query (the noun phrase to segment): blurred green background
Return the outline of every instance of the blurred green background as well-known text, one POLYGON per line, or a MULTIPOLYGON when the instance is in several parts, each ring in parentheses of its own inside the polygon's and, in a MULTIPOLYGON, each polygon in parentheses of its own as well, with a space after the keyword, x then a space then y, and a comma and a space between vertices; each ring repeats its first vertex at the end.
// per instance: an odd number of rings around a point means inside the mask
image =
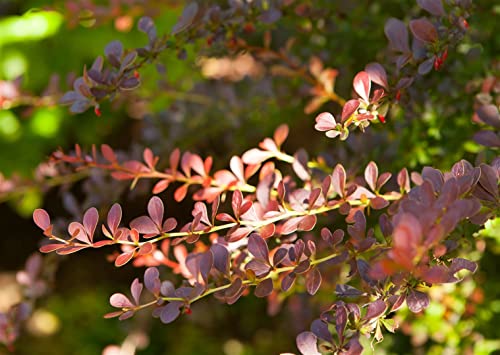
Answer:
MULTIPOLYGON (((58 146, 69 150, 75 142, 88 149, 91 144, 106 143, 123 150, 139 151, 134 147, 150 146, 158 154, 166 154, 175 146, 215 157, 216 168, 226 166, 230 156, 255 145, 282 123, 288 123, 292 130, 286 148, 290 153, 304 146, 312 155, 325 152, 359 172, 369 160, 376 160, 380 170, 396 172, 405 166, 418 172, 425 164, 447 170, 459 159, 489 159, 498 152, 487 151, 472 141, 472 134, 479 128, 471 121, 475 100, 485 77, 499 77, 500 29, 498 21, 500 6, 493 1, 481 0, 474 3, 470 34, 450 56, 448 66, 414 85, 411 102, 393 110, 387 124, 370 127, 366 134, 355 133, 343 146, 314 131, 314 114, 306 115, 303 110, 308 100, 300 80, 266 76, 245 78, 237 82, 208 79, 201 74, 200 51, 206 55, 225 55, 216 48, 207 50, 204 39, 188 44, 187 60, 178 60, 177 53, 165 52, 159 60, 166 68, 166 75, 158 74, 153 66, 141 71, 142 85, 138 92, 102 106, 102 118, 91 112, 72 116, 66 108, 50 105, 57 87, 63 92, 69 89, 68 83, 96 58, 110 40, 119 39, 127 49, 143 46, 147 39, 134 28, 141 15, 153 16, 159 33, 168 33, 182 11, 185 1, 93 1, 107 12, 84 10, 83 1, 0 0, 0 95, 20 89, 17 101, 0 104, 0 216, 4 232, 0 241, 0 272, 6 277, 22 267, 29 254, 36 250, 41 236, 30 220, 32 210, 42 206, 55 214, 68 215, 62 207, 66 190, 40 188, 35 170, 58 146), (21 189, 8 190, 9 181, 18 182, 21 189)), ((103 319, 102 315, 109 311, 108 298, 115 291, 125 292, 132 278, 142 275, 142 270, 128 267, 118 271, 106 259, 106 250, 84 252, 59 262, 52 294, 39 301, 38 308, 17 344, 16 354, 100 354, 107 345, 132 343, 139 346, 138 354, 274 354, 295 350, 295 337, 319 312, 322 304, 333 301, 333 291, 327 290, 314 300, 301 294, 289 299, 286 307, 276 316, 266 316, 266 302, 252 297, 243 298, 234 306, 221 305, 215 300, 205 300, 193 306, 193 314, 166 326, 146 314, 124 322, 103 319)), ((398 314, 402 328, 376 347, 376 354, 490 354, 500 349, 500 285, 498 257, 500 253, 500 224, 498 218, 468 240, 471 257, 480 263, 480 270, 461 284, 434 289, 432 306, 422 315, 398 314)), ((320 55, 325 65, 339 70, 336 88, 343 97, 350 97, 351 77, 370 61, 384 62, 386 41, 383 31, 385 21, 390 17, 409 19, 420 12, 413 1, 320 1, 308 2, 323 12, 324 22, 291 14, 268 28, 273 36, 272 48, 280 48, 291 35, 296 41, 291 53, 304 64, 313 55, 320 55)), ((128 218, 143 210, 145 198, 139 194, 149 186, 139 186, 135 196, 124 184, 115 195, 105 196, 95 203, 107 205, 124 196, 133 206, 128 218)), ((91 202, 86 194, 106 188, 107 178, 96 176, 96 188, 79 182, 68 191, 85 206, 91 202)), ((246 38, 250 43, 263 44, 261 29, 246 38)), ((338 106, 329 102, 321 110, 338 111, 338 106)), ((188 215, 190 206, 186 206, 178 215, 188 215)))

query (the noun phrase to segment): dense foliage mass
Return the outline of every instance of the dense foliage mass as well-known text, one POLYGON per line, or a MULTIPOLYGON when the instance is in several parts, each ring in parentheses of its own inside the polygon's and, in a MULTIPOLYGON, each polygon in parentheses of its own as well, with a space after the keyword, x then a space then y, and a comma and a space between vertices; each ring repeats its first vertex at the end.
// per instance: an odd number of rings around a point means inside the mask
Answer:
POLYGON ((108 301, 115 310, 103 316, 131 322, 146 311, 166 325, 196 313, 196 305, 211 297, 230 306, 243 297, 265 298, 270 316, 288 305, 296 348, 269 350, 306 354, 359 354, 370 351, 409 351, 395 340, 399 329, 412 336, 411 345, 433 352, 456 351, 484 353, 499 347, 494 334, 482 331, 479 312, 486 296, 475 274, 489 239, 498 250, 500 203, 500 131, 498 64, 494 59, 497 36, 491 44, 481 42, 493 34, 488 27, 499 6, 462 0, 422 0, 396 6, 387 1, 363 4, 339 1, 275 0, 277 1, 220 1, 161 4, 151 1, 116 1, 108 7, 87 1, 66 1, 64 9, 55 4, 41 13, 62 13, 69 25, 97 28, 113 21, 116 29, 134 38, 132 46, 116 38, 103 45, 104 54, 86 61, 81 77, 68 77, 68 91, 52 82, 41 97, 23 88, 20 78, 0 81, 0 109, 30 114, 57 104, 69 106, 70 120, 94 120, 97 130, 109 124, 118 127, 72 147, 68 140, 37 168, 35 178, 19 176, 1 178, 0 199, 14 199, 29 190, 52 194, 57 185, 64 205, 34 209, 33 219, 44 235, 38 253, 31 256, 17 278, 25 289, 25 299, 0 315, 0 341, 12 350, 24 324, 51 288, 55 270, 53 255, 70 255, 67 264, 93 249, 108 250, 107 259, 117 268, 132 264, 142 274, 131 282, 129 295, 116 289, 108 301), (161 14, 182 10, 170 28, 163 29, 161 14))

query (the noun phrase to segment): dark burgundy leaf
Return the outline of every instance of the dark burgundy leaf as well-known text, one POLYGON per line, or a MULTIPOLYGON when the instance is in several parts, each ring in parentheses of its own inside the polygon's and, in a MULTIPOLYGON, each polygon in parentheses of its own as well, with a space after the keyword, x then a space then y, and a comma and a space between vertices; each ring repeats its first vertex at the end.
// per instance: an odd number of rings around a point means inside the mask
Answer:
POLYGON ((346 347, 346 351, 345 349, 342 353, 342 355, 361 355, 363 352, 363 348, 359 341, 359 340, 358 336, 354 336, 354 337, 350 339, 346 347))
POLYGON ((246 237, 253 231, 253 227, 240 227, 242 228, 238 228, 231 232, 230 233, 228 232, 227 238, 228 242, 233 243, 238 241, 246 237))
POLYGON ((364 316, 364 320, 369 321, 372 319, 377 318, 384 314, 387 308, 387 307, 386 303, 382 300, 380 299, 375 301, 368 304, 367 311, 366 315, 364 316))
POLYGON ((263 261, 268 262, 269 262, 269 250, 267 244, 264 240, 263 238, 256 234, 252 234, 249 238, 248 243, 248 251, 256 258, 263 261))
POLYGON ((295 281, 296 277, 296 274, 293 272, 286 274, 285 276, 282 280, 281 285, 282 290, 285 292, 289 290, 293 285, 295 281))
POLYGON ((307 259, 303 261, 299 263, 299 264, 294 270, 295 273, 297 274, 301 274, 306 272, 311 268, 310 261, 307 259))
POLYGON ((358 297, 364 294, 363 293, 363 292, 349 285, 345 284, 337 284, 336 286, 335 293, 340 297, 358 297))
POLYGON ((317 347, 317 337, 311 332, 307 331, 299 334, 296 339, 296 343, 297 347, 301 353, 303 355, 321 355, 317 347))
POLYGON ((382 197, 378 196, 370 200, 370 205, 373 209, 378 210, 382 209, 388 206, 389 205, 389 201, 386 200, 382 197))
POLYGON ((338 302, 337 305, 335 315, 335 327, 341 343, 343 342, 344 337, 344 333, 347 323, 348 314, 346 309, 342 302, 338 302))
POLYGON ((430 301, 428 295, 422 292, 415 290, 410 290, 406 298, 406 301, 409 308, 411 312, 416 313, 418 313, 428 307, 430 301))
POLYGON ((321 274, 318 268, 316 267, 306 274, 306 286, 307 292, 311 295, 315 295, 319 288, 321 284, 322 280, 321 274))
POLYGON ((265 297, 272 293, 273 289, 273 282, 271 278, 267 278, 259 283, 256 288, 254 293, 256 297, 261 297, 259 298, 265 297))
POLYGON ((132 229, 136 229, 139 233, 144 234, 149 234, 153 235, 161 233, 157 225, 152 221, 150 217, 146 216, 141 216, 137 218, 136 218, 130 222, 130 226, 132 229))
POLYGON ((243 290, 243 284, 241 278, 237 277, 232 283, 230 287, 226 289, 226 290, 224 294, 226 301, 229 305, 235 303, 241 295, 241 294, 243 290))
POLYGON ((475 262, 461 258, 454 258, 451 263, 451 264, 449 268, 450 272, 453 274, 464 269, 474 273, 475 272, 477 268, 477 264, 475 262))
POLYGON ((285 248, 280 248, 274 253, 273 258, 273 266, 275 266, 275 267, 285 259, 288 253, 288 250, 285 248))
POLYGON ((260 278, 264 277, 269 273, 271 269, 270 265, 266 262, 259 260, 253 259, 246 264, 245 267, 246 270, 252 270, 255 274, 256 276, 260 278))

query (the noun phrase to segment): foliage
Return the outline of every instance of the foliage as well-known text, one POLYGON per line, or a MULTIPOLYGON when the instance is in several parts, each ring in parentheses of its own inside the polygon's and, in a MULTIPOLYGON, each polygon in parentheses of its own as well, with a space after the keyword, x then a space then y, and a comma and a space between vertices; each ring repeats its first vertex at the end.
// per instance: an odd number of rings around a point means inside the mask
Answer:
MULTIPOLYGON (((66 190, 62 201, 71 218, 64 220, 51 217, 45 208, 34 209, 33 219, 44 235, 40 252, 64 255, 100 248, 116 250, 107 257, 117 268, 129 264, 146 270, 130 284, 130 295, 115 291, 108 301, 115 310, 104 317, 127 320, 146 308, 165 325, 193 312, 193 304, 209 295, 230 306, 251 293, 266 300, 271 314, 303 292, 313 296, 308 304, 317 314, 307 327, 297 314, 296 348, 303 354, 359 354, 383 341, 387 331, 418 329, 424 321, 418 318, 428 308, 427 318, 446 312, 435 303, 443 294, 470 282, 477 265, 473 247, 476 237, 494 237, 500 208, 498 78, 493 74, 476 80, 465 92, 459 84, 464 71, 461 47, 472 44, 468 19, 476 9, 469 1, 417 1, 417 6, 401 5, 401 20, 384 12, 370 20, 384 31, 388 47, 365 33, 369 56, 342 54, 343 46, 363 45, 355 36, 354 27, 372 23, 362 17, 363 8, 340 1, 314 4, 307 1, 281 1, 187 3, 170 31, 162 33, 152 16, 143 16, 136 23, 144 45, 128 49, 122 40, 111 40, 78 78, 72 78, 69 92, 52 85, 42 97, 23 92, 20 79, 0 82, 0 107, 10 110, 24 106, 68 105, 70 113, 81 114, 92 108, 95 115, 106 120, 110 110, 125 107, 131 116, 144 116, 142 139, 116 150, 109 144, 93 144, 87 152, 77 143, 72 150, 61 148, 52 153, 50 160, 39 167, 37 179, 5 178, 1 185, 7 199, 29 186, 44 189, 85 179, 82 200, 66 190), (173 90, 167 60, 190 60, 196 55, 204 77, 189 76, 184 94, 173 90), (259 136, 247 131, 250 126, 260 133, 275 132, 252 148, 223 131, 240 126, 249 140, 259 136), (319 43, 344 31, 352 35, 340 44, 327 44, 326 49, 341 51, 337 58, 323 52, 319 43), (333 139, 325 143, 310 142, 298 133, 307 125, 333 139), (129 220, 126 216, 138 210, 125 195, 147 197, 147 213, 129 220), (455 115, 467 99, 470 116, 457 116, 456 123, 442 123, 441 114, 455 115), (305 123, 285 117, 287 112, 306 115, 328 109, 305 123), (251 116, 258 104, 275 118, 268 123, 251 116), (174 94, 173 110, 156 109, 166 104, 160 94, 174 94), (205 154, 196 154, 208 144, 196 138, 218 142, 205 154), (440 93, 432 96, 427 92, 438 85, 440 93), (212 122, 211 110, 224 118, 212 122), (321 311, 316 311, 314 297, 321 303, 321 311), (339 92, 353 96, 346 100, 339 92), (126 194, 127 182, 133 191, 126 194)), ((27 300, 0 314, 0 341, 11 348, 32 308, 48 289, 40 255, 31 256, 18 279, 27 287, 27 300)), ((126 6, 111 7, 68 1, 65 18, 77 12, 93 26, 101 26, 116 16, 134 21, 126 6)), ((442 339, 457 349, 457 335, 450 330, 442 339)), ((478 297, 474 292, 456 291, 457 300, 478 297)), ((451 311, 466 317, 465 312, 450 306, 451 311)), ((148 5, 141 10, 149 15, 148 5)))

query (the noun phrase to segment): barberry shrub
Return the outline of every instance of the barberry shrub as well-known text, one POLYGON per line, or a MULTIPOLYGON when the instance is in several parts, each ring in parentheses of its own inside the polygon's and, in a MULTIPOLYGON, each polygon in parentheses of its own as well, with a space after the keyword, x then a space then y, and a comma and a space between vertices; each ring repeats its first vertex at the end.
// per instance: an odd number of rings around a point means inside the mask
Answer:
MULTIPOLYGON (((143 214, 123 222, 123 212, 130 208, 124 201, 91 207, 81 212, 81 218, 67 222, 65 227, 53 222, 50 211, 35 209, 33 219, 44 235, 40 252, 67 255, 95 248, 114 250, 110 257, 117 269, 129 263, 145 271, 131 282, 129 293, 115 292, 108 301, 114 310, 103 317, 124 320, 146 311, 166 325, 191 312, 192 304, 210 296, 230 306, 243 297, 263 297, 275 310, 294 293, 321 294, 322 310, 295 339, 300 354, 360 354, 367 345, 383 341, 385 333, 398 331, 397 315, 403 308, 419 314, 431 304, 430 290, 441 284, 457 283, 477 270, 477 264, 469 258, 472 235, 500 213, 500 158, 495 154, 500 146, 498 101, 478 103, 473 119, 485 129, 470 134, 483 148, 473 164, 461 157, 442 170, 429 164, 418 171, 402 166, 390 173, 379 169, 380 163, 359 157, 342 164, 335 151, 370 134, 377 135, 401 118, 401 110, 411 115, 422 102, 419 92, 435 86, 442 72, 469 31, 468 18, 473 8, 469 1, 417 1, 418 7, 407 19, 387 18, 382 29, 388 41, 383 63, 370 59, 348 79, 340 71, 326 66, 320 55, 306 50, 307 60, 301 61, 294 55, 292 38, 273 47, 273 37, 279 37, 279 23, 327 20, 321 9, 306 1, 273 1, 231 2, 227 5, 188 4, 170 33, 160 34, 152 17, 141 17, 137 29, 148 37, 145 46, 127 50, 119 40, 110 42, 99 57, 73 83, 73 89, 61 95, 59 102, 77 115, 91 109, 105 120, 102 105, 140 90, 146 68, 154 64, 162 74, 161 55, 172 51, 180 60, 186 57, 188 43, 203 41, 204 61, 223 55, 227 57, 216 74, 229 81, 238 74, 241 57, 251 58, 275 80, 287 79, 300 82, 299 89, 291 84, 290 94, 307 96, 304 114, 320 113, 306 123, 316 129, 317 139, 324 139, 334 152, 307 152, 311 143, 298 139, 300 147, 289 153, 287 139, 292 133, 288 124, 277 124, 271 137, 262 139, 258 145, 219 162, 213 157, 173 148, 167 153, 154 145, 125 152, 104 144, 86 150, 76 144, 72 151, 56 150, 49 160, 65 174, 104 172, 117 182, 129 182, 132 189, 149 180, 150 188, 139 191, 149 195, 143 214), (351 98, 345 99, 335 89, 336 81, 343 81, 351 98), (180 205, 190 207, 190 218, 176 216, 180 205), (182 282, 172 282, 171 273, 182 276, 182 282)), ((0 340, 8 345, 16 339, 20 324, 30 311, 20 306, 0 318, 3 329, 0 340)), ((29 287, 45 285, 38 277, 41 263, 38 256, 29 260, 23 279, 29 287)))

